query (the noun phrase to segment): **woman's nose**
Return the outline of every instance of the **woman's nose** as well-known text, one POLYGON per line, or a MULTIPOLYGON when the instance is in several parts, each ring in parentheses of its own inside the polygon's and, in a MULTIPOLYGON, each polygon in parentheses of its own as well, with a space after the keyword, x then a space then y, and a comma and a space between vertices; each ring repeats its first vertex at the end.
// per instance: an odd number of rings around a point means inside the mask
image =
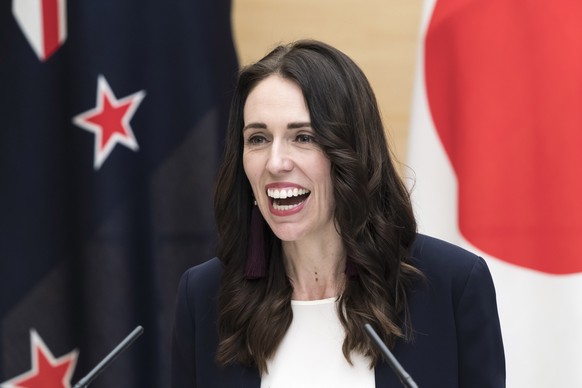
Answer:
POLYGON ((290 150, 288 145, 281 142, 273 142, 270 150, 269 157, 267 164, 267 168, 271 174, 278 174, 291 171, 293 168, 294 164, 290 150))

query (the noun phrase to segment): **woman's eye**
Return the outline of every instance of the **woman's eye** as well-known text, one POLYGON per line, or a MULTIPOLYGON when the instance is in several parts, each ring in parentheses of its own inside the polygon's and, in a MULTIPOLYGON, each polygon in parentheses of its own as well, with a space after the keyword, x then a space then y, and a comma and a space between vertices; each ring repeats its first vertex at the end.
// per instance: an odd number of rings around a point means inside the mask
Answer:
POLYGON ((300 143, 315 143, 315 139, 314 136, 306 134, 300 134, 296 136, 296 141, 300 143))
POLYGON ((264 136, 258 135, 252 135, 254 136, 250 136, 247 141, 249 144, 254 145, 263 144, 266 140, 264 136))

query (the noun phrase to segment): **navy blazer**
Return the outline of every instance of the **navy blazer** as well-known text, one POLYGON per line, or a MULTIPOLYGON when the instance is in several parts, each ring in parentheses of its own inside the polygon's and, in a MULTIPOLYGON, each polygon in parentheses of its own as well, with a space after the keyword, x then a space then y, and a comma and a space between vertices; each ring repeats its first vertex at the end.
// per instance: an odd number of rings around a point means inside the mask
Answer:
MULTIPOLYGON (((505 387, 505 360, 494 287, 488 267, 483 259, 456 246, 427 236, 418 235, 412 250, 413 264, 424 273, 426 279, 417 281, 408 294, 409 306, 415 339, 410 343, 400 341, 392 352, 419 387, 468 388, 491 387, 505 387)), ((234 387, 260 387, 260 376, 256 368, 237 365, 222 368, 215 363, 214 358, 218 343, 217 328, 217 296, 223 264, 215 258, 207 262, 189 269, 182 277, 178 291, 173 339, 172 364, 172 388, 234 387)), ((402 385, 389 366, 382 361, 375 366, 376 387, 398 387, 402 385)))

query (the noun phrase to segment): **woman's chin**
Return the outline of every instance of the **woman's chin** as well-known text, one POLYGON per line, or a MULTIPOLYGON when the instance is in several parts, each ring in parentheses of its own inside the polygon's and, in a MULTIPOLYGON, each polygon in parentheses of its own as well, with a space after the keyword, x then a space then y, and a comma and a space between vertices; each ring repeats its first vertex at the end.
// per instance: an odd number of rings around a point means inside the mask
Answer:
POLYGON ((284 242, 293 242, 301 240, 304 236, 303 231, 295 227, 279 227, 271 229, 277 238, 284 242))

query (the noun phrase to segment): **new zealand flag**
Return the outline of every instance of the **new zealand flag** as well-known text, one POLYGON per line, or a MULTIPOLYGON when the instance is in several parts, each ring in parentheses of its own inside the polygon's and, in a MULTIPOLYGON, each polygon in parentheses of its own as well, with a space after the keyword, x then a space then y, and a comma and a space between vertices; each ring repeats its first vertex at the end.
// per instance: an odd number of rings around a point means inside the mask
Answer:
POLYGON ((220 157, 231 92, 238 67, 231 33, 229 0, 13 0, 0 3, 0 386, 5 387, 68 387, 81 378, 139 324, 145 328, 144 335, 93 382, 92 387, 165 387, 169 380, 169 352, 175 293, 180 274, 188 267, 212 256, 216 241, 212 210, 212 192, 217 163, 220 157))

